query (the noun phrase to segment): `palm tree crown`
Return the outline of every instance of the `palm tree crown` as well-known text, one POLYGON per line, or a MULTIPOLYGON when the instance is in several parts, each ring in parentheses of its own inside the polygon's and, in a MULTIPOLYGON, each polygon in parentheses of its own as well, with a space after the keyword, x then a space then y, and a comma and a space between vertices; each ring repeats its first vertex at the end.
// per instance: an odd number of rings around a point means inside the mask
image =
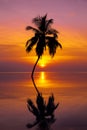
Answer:
POLYGON ((49 19, 48 21, 47 17, 47 13, 46 15, 42 17, 40 16, 33 18, 32 22, 36 25, 37 28, 36 28, 29 26, 26 27, 26 30, 33 30, 35 34, 34 37, 33 37, 26 42, 26 51, 29 52, 32 50, 33 46, 37 45, 36 46, 36 53, 39 58, 43 55, 44 51, 44 49, 45 51, 47 46, 49 50, 49 54, 52 56, 54 56, 54 55, 56 52, 57 47, 58 47, 62 48, 61 44, 58 42, 57 37, 58 39, 58 34, 57 30, 56 30, 52 28, 51 27, 52 22, 53 24, 53 19, 49 19))

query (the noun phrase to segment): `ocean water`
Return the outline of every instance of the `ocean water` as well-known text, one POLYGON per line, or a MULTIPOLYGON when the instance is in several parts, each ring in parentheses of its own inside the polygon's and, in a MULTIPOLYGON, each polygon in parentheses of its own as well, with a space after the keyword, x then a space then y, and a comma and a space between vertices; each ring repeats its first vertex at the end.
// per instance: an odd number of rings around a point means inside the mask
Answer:
MULTIPOLYGON (((49 97, 53 92, 55 99, 55 104, 59 102, 59 106, 55 112, 55 119, 56 119, 54 123, 50 123, 48 128, 46 129, 53 130, 87 130, 87 73, 85 72, 72 73, 54 72, 35 72, 34 77, 35 82, 37 86, 37 87, 42 94, 46 102, 47 102, 49 97)), ((13 73, 9 72, 7 73, 0 73, 0 130, 27 130, 26 124, 31 123, 33 123, 35 120, 34 116, 28 111, 27 106, 27 100, 28 98, 32 99, 35 104, 35 102, 37 94, 32 82, 31 77, 31 73, 24 72, 20 72, 20 73, 15 72, 13 73)), ((36 126, 31 129, 34 130, 40 130, 43 128, 40 128, 37 124, 36 126)))

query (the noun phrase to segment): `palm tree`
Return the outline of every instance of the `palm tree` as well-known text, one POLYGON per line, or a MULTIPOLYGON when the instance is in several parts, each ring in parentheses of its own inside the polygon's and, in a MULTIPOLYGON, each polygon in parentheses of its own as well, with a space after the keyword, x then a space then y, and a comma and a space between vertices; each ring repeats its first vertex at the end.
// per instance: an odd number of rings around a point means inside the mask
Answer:
POLYGON ((36 28, 29 26, 26 27, 26 30, 32 30, 34 32, 34 36, 26 42, 26 50, 28 53, 32 50, 33 46, 37 45, 36 46, 36 48, 35 49, 37 57, 38 57, 32 71, 31 77, 35 88, 38 94, 39 94, 39 92, 35 84, 34 79, 33 77, 36 66, 39 60, 43 54, 47 47, 48 47, 49 53, 52 57, 55 55, 57 47, 63 48, 62 47, 62 45, 58 42, 57 37, 58 39, 58 31, 52 28, 51 29, 51 24, 53 24, 53 19, 47 19, 47 13, 46 15, 42 17, 43 16, 40 16, 33 18, 32 22, 36 25, 37 28, 36 28))

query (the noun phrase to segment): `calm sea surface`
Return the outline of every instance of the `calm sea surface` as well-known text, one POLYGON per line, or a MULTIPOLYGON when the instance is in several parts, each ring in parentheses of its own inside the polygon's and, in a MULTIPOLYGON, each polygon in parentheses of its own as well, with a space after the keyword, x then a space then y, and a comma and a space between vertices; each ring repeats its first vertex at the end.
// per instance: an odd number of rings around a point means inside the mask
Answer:
MULTIPOLYGON (((55 111, 55 115, 56 121, 52 124, 50 124, 49 129, 50 130, 87 130, 87 73, 79 72, 81 73, 63 73, 45 72, 35 72, 35 82, 40 92, 42 92, 44 98, 47 103, 49 96, 53 93, 55 97, 55 103, 59 102, 60 103, 59 108, 55 111)), ((31 123, 35 120, 34 116, 28 111, 27 106, 27 102, 26 102, 28 98, 32 99, 35 104, 36 95, 36 91, 34 88, 31 78, 30 73, 24 73, 20 72, 22 73, 0 73, 0 130, 27 130, 26 125, 26 124, 31 123)), ((40 130, 42 129, 37 126, 36 126, 31 129, 33 130, 40 130)))

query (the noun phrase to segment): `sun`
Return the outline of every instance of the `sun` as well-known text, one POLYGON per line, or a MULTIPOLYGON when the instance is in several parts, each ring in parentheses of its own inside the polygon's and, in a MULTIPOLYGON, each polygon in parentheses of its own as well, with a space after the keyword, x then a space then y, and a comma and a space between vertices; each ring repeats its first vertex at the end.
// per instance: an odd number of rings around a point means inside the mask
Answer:
POLYGON ((45 67, 45 64, 43 64, 39 65, 43 68, 45 67))
POLYGON ((49 62, 49 58, 46 56, 45 56, 41 58, 38 63, 40 67, 44 68, 46 65, 47 67, 47 65, 49 62))
POLYGON ((39 66, 43 68, 47 65, 46 64, 43 60, 39 62, 39 66))

